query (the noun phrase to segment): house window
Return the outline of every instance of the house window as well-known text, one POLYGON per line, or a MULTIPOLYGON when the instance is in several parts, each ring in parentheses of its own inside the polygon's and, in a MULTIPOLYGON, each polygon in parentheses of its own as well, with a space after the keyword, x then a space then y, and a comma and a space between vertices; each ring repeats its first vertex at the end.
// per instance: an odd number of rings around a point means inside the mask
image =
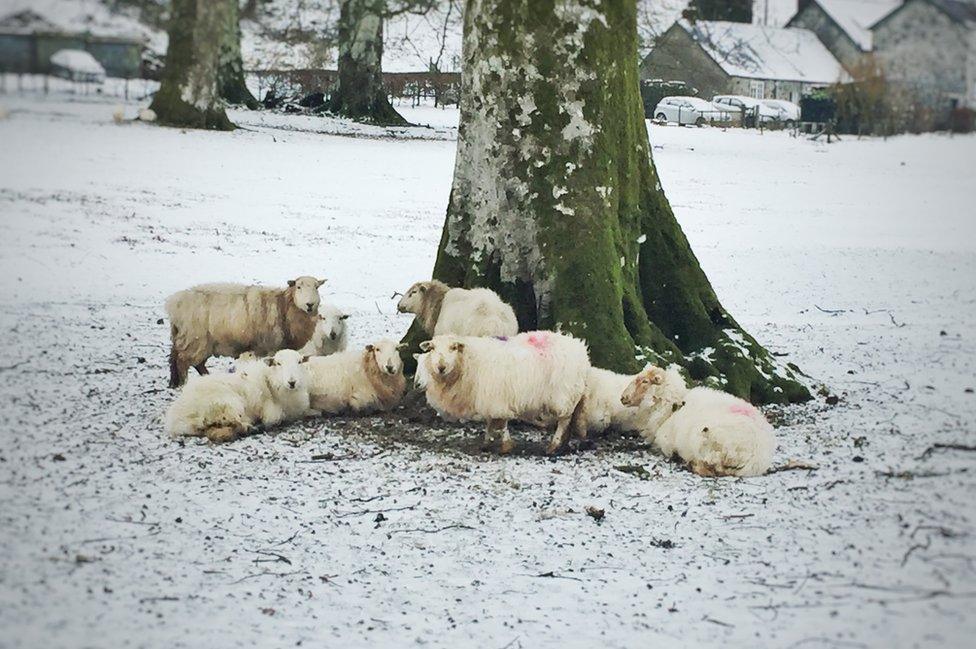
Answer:
POLYGON ((756 99, 763 99, 765 95, 765 86, 764 81, 758 81, 754 80, 750 82, 750 92, 752 97, 756 99))

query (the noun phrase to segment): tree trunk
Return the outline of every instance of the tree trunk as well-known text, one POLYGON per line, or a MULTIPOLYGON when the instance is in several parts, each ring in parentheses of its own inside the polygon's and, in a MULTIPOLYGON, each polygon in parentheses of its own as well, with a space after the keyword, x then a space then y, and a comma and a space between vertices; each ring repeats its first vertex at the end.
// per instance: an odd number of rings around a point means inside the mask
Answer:
MULTIPOLYGON (((558 328, 587 340, 593 365, 630 373, 648 362, 680 364, 696 379, 759 403, 800 401, 810 397, 789 367, 780 367, 723 309, 672 212, 652 162, 638 85, 636 9, 635 1, 559 0, 466 0, 464 15, 464 60, 459 139, 452 191, 433 276, 453 286, 494 288, 515 307, 521 329, 558 328)), ((416 324, 407 337, 408 342, 423 340, 416 324)))
POLYGON ((235 127, 227 117, 218 92, 218 71, 223 35, 230 22, 228 17, 236 0, 173 0, 172 5, 169 32, 169 41, 161 85, 151 105, 161 124, 184 127, 230 130, 235 127))
POLYGON ((381 66, 383 49, 383 14, 386 4, 384 0, 341 0, 338 36, 339 41, 338 80, 330 97, 327 108, 332 113, 358 120, 387 125, 402 125, 408 123, 391 105, 384 89, 381 66))
POLYGON ((218 72, 218 95, 228 103, 234 105, 243 105, 252 110, 257 109, 260 104, 247 88, 245 81, 241 50, 241 30, 240 26, 238 4, 235 0, 230 0, 226 17, 228 22, 222 30, 220 56, 218 72))

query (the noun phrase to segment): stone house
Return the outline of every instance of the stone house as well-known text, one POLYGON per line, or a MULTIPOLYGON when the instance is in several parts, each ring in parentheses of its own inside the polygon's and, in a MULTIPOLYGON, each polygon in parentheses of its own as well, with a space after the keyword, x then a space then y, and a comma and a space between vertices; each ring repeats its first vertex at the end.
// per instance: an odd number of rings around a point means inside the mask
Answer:
POLYGON ((690 21, 683 19, 678 21, 660 37, 654 48, 641 62, 641 80, 679 81, 697 89, 700 95, 707 98, 721 94, 735 94, 768 99, 785 99, 796 103, 815 89, 822 88, 846 79, 847 74, 842 65, 810 30, 795 28, 782 28, 740 23, 713 21, 690 21))

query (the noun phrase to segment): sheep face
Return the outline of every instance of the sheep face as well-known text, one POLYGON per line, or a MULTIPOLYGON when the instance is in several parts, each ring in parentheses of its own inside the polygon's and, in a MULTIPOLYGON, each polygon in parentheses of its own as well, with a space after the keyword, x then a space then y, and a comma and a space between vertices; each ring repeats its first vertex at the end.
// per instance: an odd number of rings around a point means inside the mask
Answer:
POLYGON ((460 371, 464 348, 464 344, 451 336, 442 336, 421 344, 421 349, 424 353, 426 370, 429 377, 442 381, 454 376, 460 371))
POLYGON ((316 314, 319 308, 320 300, 318 289, 325 281, 309 276, 303 276, 293 280, 288 280, 288 286, 293 289, 292 296, 295 307, 309 314, 316 314))
POLYGON ((384 340, 376 343, 370 344, 365 347, 365 353, 375 363, 381 374, 391 375, 391 376, 400 374, 403 368, 402 361, 399 352, 402 346, 388 340, 384 340))
POLYGON ((265 359, 265 364, 269 366, 267 378, 269 384, 276 393, 287 393, 292 391, 307 390, 308 382, 308 376, 305 364, 307 357, 303 357, 298 351, 285 349, 279 351, 273 356, 265 359))
POLYGON ((658 398, 658 388, 664 383, 665 371, 659 367, 653 366, 649 366, 632 380, 621 396, 621 403, 626 406, 633 407, 639 406, 649 394, 653 398, 658 398))
POLYGON ((407 292, 403 295, 398 303, 397 308, 400 313, 412 313, 417 314, 421 312, 426 295, 430 287, 431 282, 417 282, 410 287, 407 292))
POLYGON ((320 315, 316 330, 316 334, 317 342, 323 342, 327 340, 336 341, 345 333, 346 325, 346 321, 350 315, 331 311, 326 315, 320 315))

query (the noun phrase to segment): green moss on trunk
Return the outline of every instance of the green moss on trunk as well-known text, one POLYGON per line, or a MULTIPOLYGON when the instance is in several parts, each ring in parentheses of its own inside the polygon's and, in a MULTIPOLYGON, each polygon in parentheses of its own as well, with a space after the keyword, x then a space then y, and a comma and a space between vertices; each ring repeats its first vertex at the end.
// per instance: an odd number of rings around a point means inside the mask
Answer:
POLYGON ((227 24, 223 27, 218 70, 218 95, 229 104, 236 105, 242 105, 253 111, 261 106, 246 86, 241 51, 241 31, 239 19, 239 11, 237 2, 230 2, 226 14, 227 24))
POLYGON ((161 85, 151 105, 162 125, 221 130, 232 130, 234 126, 227 117, 217 89, 219 58, 223 32, 229 23, 228 15, 235 0, 173 0, 169 31, 169 43, 161 85))
MULTIPOLYGON (((797 401, 810 397, 789 368, 776 367, 769 356, 722 308, 670 209, 651 159, 638 85, 636 3, 589 0, 467 0, 464 15, 464 63, 458 153, 451 197, 433 276, 454 286, 487 286, 496 290, 515 307, 522 329, 549 328, 566 330, 587 340, 594 365, 627 372, 635 371, 646 361, 683 364, 693 377, 760 403, 797 401)), ((414 328, 405 340, 418 343, 423 336, 414 328)))

